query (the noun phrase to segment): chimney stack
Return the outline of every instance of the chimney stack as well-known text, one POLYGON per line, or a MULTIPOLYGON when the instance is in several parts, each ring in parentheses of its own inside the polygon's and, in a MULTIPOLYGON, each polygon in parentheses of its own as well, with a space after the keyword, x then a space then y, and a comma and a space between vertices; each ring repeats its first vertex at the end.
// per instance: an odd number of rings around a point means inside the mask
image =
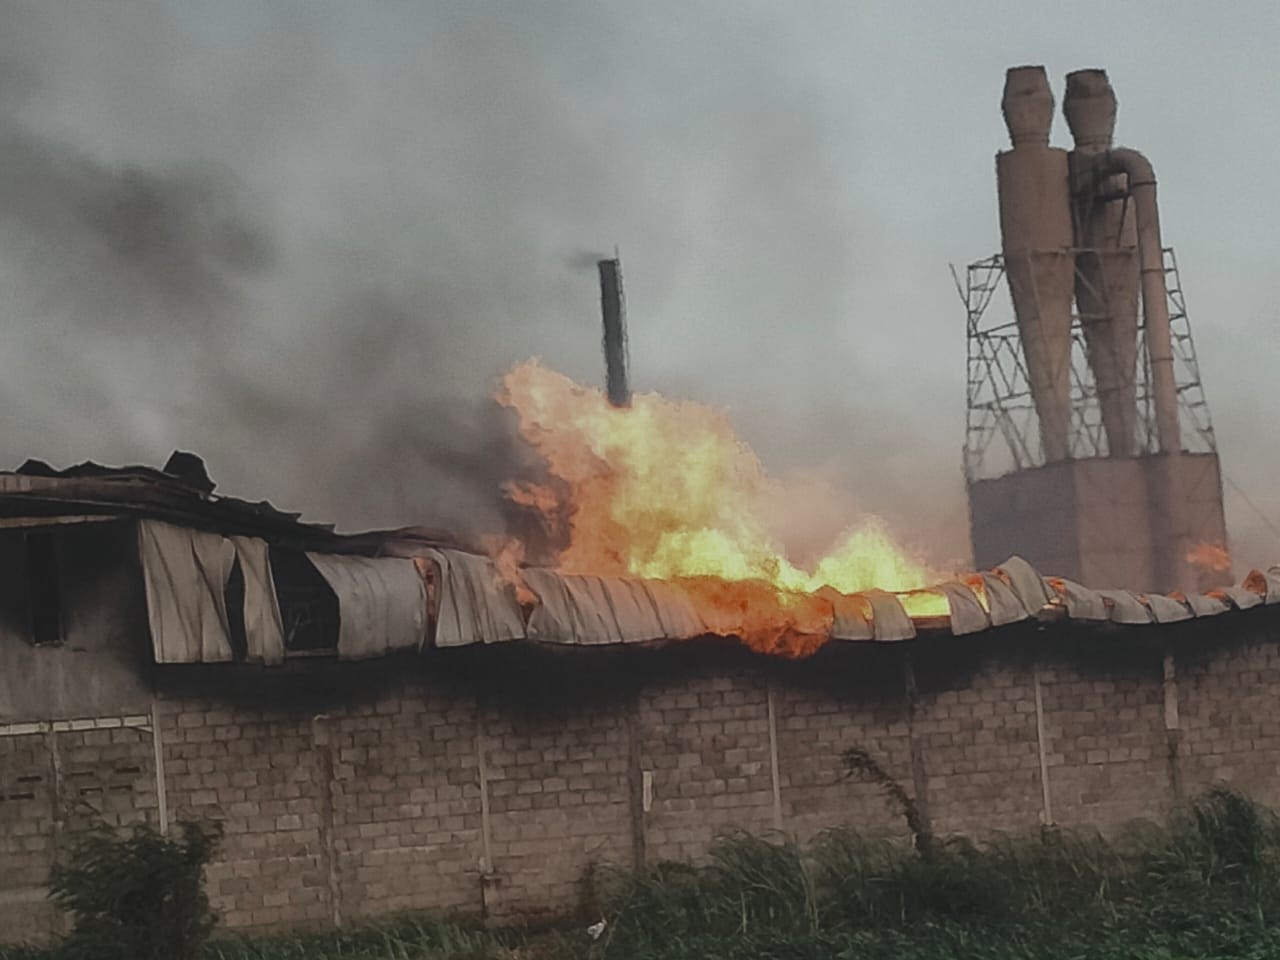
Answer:
POLYGON ((620 259, 616 258, 599 260, 597 264, 600 278, 603 325, 603 343, 606 366, 606 388, 609 401, 614 407, 624 408, 631 405, 631 392, 628 380, 628 358, 624 303, 622 285, 620 259))

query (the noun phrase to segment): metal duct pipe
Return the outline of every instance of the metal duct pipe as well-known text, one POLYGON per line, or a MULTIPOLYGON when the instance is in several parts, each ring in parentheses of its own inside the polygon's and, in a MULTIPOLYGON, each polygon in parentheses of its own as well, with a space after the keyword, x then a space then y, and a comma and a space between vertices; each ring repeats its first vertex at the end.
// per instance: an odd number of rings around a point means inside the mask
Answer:
POLYGON ((1163 250, 1154 171, 1147 157, 1135 150, 1122 148, 1097 155, 1096 181, 1119 174, 1124 176, 1135 210, 1144 323, 1156 420, 1156 430, 1161 462, 1151 476, 1150 505, 1156 580, 1165 590, 1195 591, 1197 580, 1186 559, 1192 540, 1187 529, 1187 507, 1182 475, 1182 463, 1177 390, 1173 364, 1172 339, 1165 281, 1163 250))
POLYGON ((1068 73, 1062 109, 1076 144, 1069 158, 1072 183, 1077 253, 1075 291, 1090 366, 1097 386, 1100 410, 1111 456, 1125 457, 1134 454, 1137 416, 1136 383, 1138 297, 1140 279, 1135 218, 1129 215, 1124 174, 1099 179, 1096 175, 1097 158, 1111 150, 1118 102, 1104 70, 1090 69, 1068 73))
POLYGON ((1100 176, 1124 173, 1135 210, 1146 343, 1151 370, 1158 444, 1160 452, 1172 454, 1181 451, 1177 390, 1173 364, 1171 328, 1168 309, 1162 241, 1154 171, 1146 156, 1135 150, 1120 147, 1101 155, 1100 176))
POLYGON ((1070 335, 1074 272, 1071 250, 1073 240, 1067 151, 1048 146, 1054 101, 1043 66, 1025 66, 1008 69, 1002 100, 1002 110, 1013 148, 997 154, 996 165, 1003 256, 1046 461, 1058 461, 1069 457, 1070 397, 1070 335))

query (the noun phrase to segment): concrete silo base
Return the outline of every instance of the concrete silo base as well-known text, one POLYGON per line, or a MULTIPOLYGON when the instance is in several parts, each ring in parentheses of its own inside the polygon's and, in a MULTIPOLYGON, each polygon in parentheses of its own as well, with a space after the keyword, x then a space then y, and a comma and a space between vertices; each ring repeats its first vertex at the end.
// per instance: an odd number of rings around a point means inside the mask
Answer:
MULTIPOLYGON (((1169 592, 1179 587, 1177 572, 1186 569, 1186 558, 1177 556, 1172 564, 1162 564, 1158 552, 1168 542, 1165 527, 1170 512, 1160 501, 1167 462, 1163 454, 1132 458, 1099 458, 1057 462, 968 485, 972 549, 978 569, 990 568, 1017 553, 1042 572, 1071 579, 1096 588, 1121 588, 1151 592, 1169 592)), ((1187 543, 1227 543, 1218 455, 1181 453, 1174 462, 1183 496, 1187 543)), ((1199 591, 1232 583, 1231 571, 1189 570, 1190 581, 1199 591)))

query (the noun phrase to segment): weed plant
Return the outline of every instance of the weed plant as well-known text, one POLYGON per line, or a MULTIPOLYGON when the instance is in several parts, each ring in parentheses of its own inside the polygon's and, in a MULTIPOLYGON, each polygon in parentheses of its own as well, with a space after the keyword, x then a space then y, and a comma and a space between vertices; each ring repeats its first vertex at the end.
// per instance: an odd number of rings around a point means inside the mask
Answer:
MULTIPOLYGON (((407 922, 333 934, 213 941, 202 950, 200 960, 672 960, 1158 960, 1280 958, 1280 825, 1273 814, 1226 789, 1216 789, 1178 812, 1165 825, 1139 824, 1111 837, 1053 829, 981 843, 935 837, 926 845, 864 837, 849 829, 831 830, 803 845, 781 836, 724 835, 715 842, 704 864, 660 863, 640 872, 614 872, 602 878, 607 925, 597 941, 579 927, 538 935, 435 922, 407 922)), ((0 952, 0 960, 52 960, 55 954, 0 952)))
POLYGON ((924 850, 897 842, 866 838, 849 829, 829 830, 804 847, 784 839, 731 834, 717 840, 705 867, 662 864, 642 873, 618 875, 614 892, 615 913, 602 957, 666 959, 691 957, 1100 958, 1280 957, 1280 828, 1274 815, 1231 791, 1220 787, 1178 812, 1166 826, 1135 825, 1112 839, 1045 828, 1036 836, 998 838, 980 845, 961 838, 935 839, 924 850))

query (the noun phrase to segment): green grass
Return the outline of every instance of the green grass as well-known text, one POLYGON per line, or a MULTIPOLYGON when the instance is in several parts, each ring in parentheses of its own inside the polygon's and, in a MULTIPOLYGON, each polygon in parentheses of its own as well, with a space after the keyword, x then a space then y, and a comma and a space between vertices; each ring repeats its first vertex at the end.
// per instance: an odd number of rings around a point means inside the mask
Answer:
POLYGON ((829 831, 803 849, 790 842, 740 835, 721 837, 704 867, 664 864, 642 873, 615 876, 613 917, 600 957, 666 959, 737 957, 977 958, 1083 958, 1280 957, 1280 827, 1271 813, 1226 790, 1216 790, 1177 814, 1167 826, 1137 825, 1113 839, 1054 830, 977 845, 963 839, 935 840, 923 850, 862 837, 849 830, 829 831))
POLYGON ((400 923, 365 927, 349 933, 215 941, 205 949, 206 960, 328 960, 335 957, 344 960, 464 960, 487 960, 517 956, 525 944, 525 938, 516 931, 493 931, 447 923, 424 921, 405 921, 400 923))
MULTIPOLYGON (((1280 826, 1271 812, 1220 789, 1188 806, 1165 825, 1140 825, 1112 839, 1054 830, 977 845, 961 839, 935 839, 925 847, 867 839, 850 830, 832 830, 807 845, 738 833, 720 837, 702 866, 664 862, 642 872, 615 872, 600 879, 608 905, 606 934, 593 943, 582 928, 535 934, 428 922, 394 924, 338 934, 214 942, 205 949, 206 960, 637 960, 944 960, 1148 960, 1280 958, 1280 826)), ((11 960, 53 960, 53 955, 11 953, 11 960)))

